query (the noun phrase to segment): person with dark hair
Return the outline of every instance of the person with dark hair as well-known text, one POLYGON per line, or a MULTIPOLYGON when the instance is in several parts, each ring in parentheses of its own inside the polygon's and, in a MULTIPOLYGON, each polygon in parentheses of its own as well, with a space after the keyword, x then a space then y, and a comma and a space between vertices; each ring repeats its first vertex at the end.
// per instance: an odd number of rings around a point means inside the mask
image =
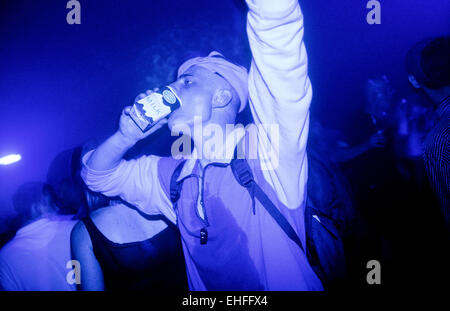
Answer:
POLYGON ((411 48, 408 53, 406 59, 408 78, 414 88, 423 90, 428 97, 435 111, 436 121, 425 140, 424 151, 424 160, 427 174, 432 188, 438 200, 450 237, 450 203, 449 199, 450 187, 449 135, 450 129, 450 44, 450 37, 446 36, 422 41, 411 48))
POLYGON ((60 152, 52 161, 47 172, 47 182, 51 187, 51 193, 54 201, 62 214, 73 214, 75 219, 80 219, 89 213, 84 194, 85 190, 85 186, 80 176, 81 166, 81 154, 83 147, 79 146, 60 152))
POLYGON ((53 201, 50 192, 50 186, 39 182, 22 184, 13 195, 13 205, 19 218, 20 228, 13 239, 6 244, 0 251, 0 287, 4 290, 54 290, 58 291, 75 290, 75 286, 66 280, 69 271, 66 266, 70 260, 70 233, 76 222, 72 219, 73 215, 61 215, 53 201))
POLYGON ((18 221, 17 216, 13 211, 11 214, 0 217, 0 249, 15 236, 15 234, 18 229, 18 221))
POLYGON ((72 258, 79 261, 82 267, 80 290, 91 290, 126 291, 133 290, 146 291, 187 290, 187 280, 179 233, 177 229, 161 216, 148 216, 119 199, 109 199, 101 194, 87 190, 86 195, 89 208, 93 212, 78 222, 72 231, 71 240, 72 258))

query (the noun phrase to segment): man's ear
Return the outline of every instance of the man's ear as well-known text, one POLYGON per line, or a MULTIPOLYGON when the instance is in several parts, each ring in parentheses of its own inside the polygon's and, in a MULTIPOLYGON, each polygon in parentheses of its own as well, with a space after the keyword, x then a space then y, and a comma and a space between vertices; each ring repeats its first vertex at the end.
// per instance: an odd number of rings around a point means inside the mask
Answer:
POLYGON ((216 91, 213 97, 212 106, 214 108, 223 108, 230 104, 232 100, 232 94, 230 90, 226 89, 220 89, 216 91))
POLYGON ((408 79, 412 86, 417 89, 421 88, 420 84, 418 82, 415 77, 411 74, 409 74, 408 77, 408 79))

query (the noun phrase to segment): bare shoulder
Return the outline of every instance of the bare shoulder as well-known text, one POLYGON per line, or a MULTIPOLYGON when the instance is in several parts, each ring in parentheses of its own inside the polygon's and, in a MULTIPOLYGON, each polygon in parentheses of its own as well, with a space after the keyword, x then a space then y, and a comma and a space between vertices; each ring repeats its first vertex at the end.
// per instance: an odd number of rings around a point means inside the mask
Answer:
POLYGON ((120 216, 120 208, 118 208, 114 206, 106 206, 108 207, 103 207, 94 211, 90 214, 90 216, 96 227, 102 231, 101 229, 108 228, 110 227, 111 223, 115 223, 117 225, 121 217, 120 216))
POLYGON ((91 219, 97 222, 103 221, 114 216, 114 213, 111 213, 111 207, 109 206, 105 207, 103 207, 96 210, 90 213, 90 215, 91 219))
POLYGON ((94 224, 99 231, 105 236, 109 239, 115 241, 118 237, 119 233, 124 229, 124 223, 130 220, 130 213, 129 208, 120 204, 119 204, 101 208, 91 213, 90 216, 94 224))

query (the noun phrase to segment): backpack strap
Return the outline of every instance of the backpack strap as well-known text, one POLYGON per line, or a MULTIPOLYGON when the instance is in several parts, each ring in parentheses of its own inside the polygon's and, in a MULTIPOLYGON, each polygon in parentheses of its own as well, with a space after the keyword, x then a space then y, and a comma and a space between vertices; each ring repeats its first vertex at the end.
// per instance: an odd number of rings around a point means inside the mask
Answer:
MULTIPOLYGON (((304 253, 304 249, 300 239, 295 231, 287 220, 273 203, 260 186, 255 181, 250 167, 246 159, 239 159, 235 157, 230 164, 233 174, 238 183, 249 191, 251 197, 253 202, 253 211, 255 214, 254 199, 256 197, 266 210, 283 230, 289 238, 297 244, 304 253)), ((174 208, 176 210, 178 201, 180 197, 183 181, 178 182, 177 180, 181 173, 183 167, 186 161, 182 161, 176 168, 173 173, 170 182, 170 198, 174 208)))
POLYGON ((177 181, 180 175, 186 161, 186 159, 179 164, 178 165, 174 171, 171 177, 170 184, 170 199, 173 205, 174 209, 176 209, 178 200, 179 200, 181 192, 182 186, 182 181, 180 182, 177 181))
POLYGON ((231 168, 236 179, 239 184, 244 187, 248 190, 252 198, 256 197, 266 210, 283 230, 289 238, 297 244, 303 252, 305 252, 301 241, 297 234, 288 221, 278 209, 266 194, 263 190, 254 180, 252 172, 250 167, 246 159, 238 159, 235 157, 231 162, 231 168))

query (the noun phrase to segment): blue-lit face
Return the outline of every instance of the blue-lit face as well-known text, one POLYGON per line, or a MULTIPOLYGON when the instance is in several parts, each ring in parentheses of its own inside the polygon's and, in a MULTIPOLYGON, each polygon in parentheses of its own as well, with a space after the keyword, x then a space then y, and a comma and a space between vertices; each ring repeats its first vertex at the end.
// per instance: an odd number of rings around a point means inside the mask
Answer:
POLYGON ((222 87, 226 87, 226 83, 223 79, 207 69, 197 66, 192 66, 182 75, 175 82, 170 85, 181 99, 182 106, 171 115, 168 121, 168 125, 171 130, 176 125, 183 125, 191 127, 194 123, 194 117, 201 117, 203 122, 207 122, 211 119, 213 107, 213 100, 215 92, 222 87))

